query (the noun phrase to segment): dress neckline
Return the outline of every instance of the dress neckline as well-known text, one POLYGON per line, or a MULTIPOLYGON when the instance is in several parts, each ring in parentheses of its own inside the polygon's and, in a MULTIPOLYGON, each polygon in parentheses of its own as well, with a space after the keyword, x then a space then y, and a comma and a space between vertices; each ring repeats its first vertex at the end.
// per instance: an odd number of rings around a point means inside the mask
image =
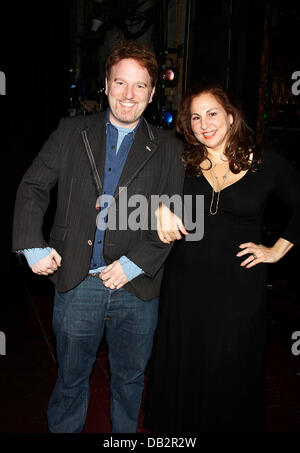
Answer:
MULTIPOLYGON (((226 190, 235 185, 244 179, 247 175, 249 173, 250 169, 248 169, 246 173, 240 178, 231 184, 223 188, 222 188, 220 192, 226 190)), ((214 191, 214 189, 212 185, 206 177, 202 171, 202 175, 205 180, 214 191)), ((219 192, 215 192, 215 193, 219 193, 219 192)))

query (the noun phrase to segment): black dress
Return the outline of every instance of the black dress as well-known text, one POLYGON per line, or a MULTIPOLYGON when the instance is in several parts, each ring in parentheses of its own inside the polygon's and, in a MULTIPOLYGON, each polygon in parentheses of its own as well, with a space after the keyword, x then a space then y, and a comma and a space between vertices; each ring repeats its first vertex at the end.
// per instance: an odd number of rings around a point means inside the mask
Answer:
POLYGON ((247 242, 261 243, 262 216, 267 198, 274 190, 293 211, 291 219, 287 219, 287 226, 281 236, 293 243, 300 243, 300 186, 299 175, 287 161, 275 153, 266 153, 263 164, 257 172, 248 171, 242 179, 222 190, 217 215, 210 215, 209 208, 213 189, 204 177, 185 177, 184 195, 204 194, 204 238, 196 242, 184 240, 176 241, 167 261, 161 290, 159 319, 153 351, 144 407, 144 426, 154 432, 251 432, 264 430, 264 398, 265 380, 266 264, 259 264, 249 269, 239 266, 246 256, 236 258, 240 244, 247 242))

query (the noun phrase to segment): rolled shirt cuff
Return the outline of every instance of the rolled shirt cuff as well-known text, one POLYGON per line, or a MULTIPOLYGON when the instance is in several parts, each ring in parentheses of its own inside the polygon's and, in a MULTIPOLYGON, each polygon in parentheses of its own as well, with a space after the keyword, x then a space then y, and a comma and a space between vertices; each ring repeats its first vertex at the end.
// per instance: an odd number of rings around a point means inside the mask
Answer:
POLYGON ((31 267, 37 263, 39 261, 47 256, 54 249, 50 247, 45 247, 47 248, 39 248, 25 249, 24 248, 23 253, 28 263, 29 267, 31 267))
POLYGON ((140 275, 144 273, 145 272, 127 257, 125 256, 121 256, 119 260, 125 274, 129 281, 133 280, 135 278, 140 275))

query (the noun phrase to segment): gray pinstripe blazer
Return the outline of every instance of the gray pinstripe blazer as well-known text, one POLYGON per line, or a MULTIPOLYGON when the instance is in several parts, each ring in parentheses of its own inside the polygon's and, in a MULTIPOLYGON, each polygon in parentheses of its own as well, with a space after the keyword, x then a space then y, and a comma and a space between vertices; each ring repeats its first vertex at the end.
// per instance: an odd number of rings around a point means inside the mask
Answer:
MULTIPOLYGON (((57 129, 50 136, 21 181, 16 198, 13 234, 13 250, 18 251, 26 248, 43 247, 47 245, 42 233, 43 218, 50 201, 50 189, 57 184, 58 188, 57 204, 54 222, 51 230, 49 243, 62 257, 62 266, 50 278, 61 292, 68 291, 80 283, 88 274, 98 212, 95 208, 96 199, 101 194, 104 176, 106 125, 106 112, 90 116, 62 119, 57 129)), ((115 194, 117 212, 120 204, 119 187, 127 187, 127 197, 136 194, 142 194, 148 198, 153 194, 181 194, 184 176, 184 169, 179 157, 182 149, 180 142, 165 132, 155 128, 143 120, 137 132, 118 184, 115 194)), ((124 254, 146 272, 125 285, 126 290, 144 300, 149 300, 159 295, 164 262, 172 246, 160 242, 156 231, 121 229, 107 229, 105 233, 104 248, 104 259, 109 264, 124 254)))

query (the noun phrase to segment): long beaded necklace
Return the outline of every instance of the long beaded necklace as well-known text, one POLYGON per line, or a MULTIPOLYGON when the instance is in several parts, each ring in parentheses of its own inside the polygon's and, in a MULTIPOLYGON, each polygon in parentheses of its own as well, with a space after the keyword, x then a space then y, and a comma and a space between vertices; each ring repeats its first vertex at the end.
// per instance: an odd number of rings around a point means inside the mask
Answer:
POLYGON ((210 172, 212 177, 213 185, 212 190, 212 194, 210 206, 209 211, 211 215, 216 215, 218 211, 219 202, 220 196, 221 191, 225 183, 227 177, 230 171, 230 168, 222 177, 222 183, 219 187, 218 193, 217 191, 216 193, 215 190, 215 178, 212 169, 210 169, 210 172), (217 194, 216 202, 216 206, 215 211, 213 211, 213 207, 215 195, 215 193, 217 194))

